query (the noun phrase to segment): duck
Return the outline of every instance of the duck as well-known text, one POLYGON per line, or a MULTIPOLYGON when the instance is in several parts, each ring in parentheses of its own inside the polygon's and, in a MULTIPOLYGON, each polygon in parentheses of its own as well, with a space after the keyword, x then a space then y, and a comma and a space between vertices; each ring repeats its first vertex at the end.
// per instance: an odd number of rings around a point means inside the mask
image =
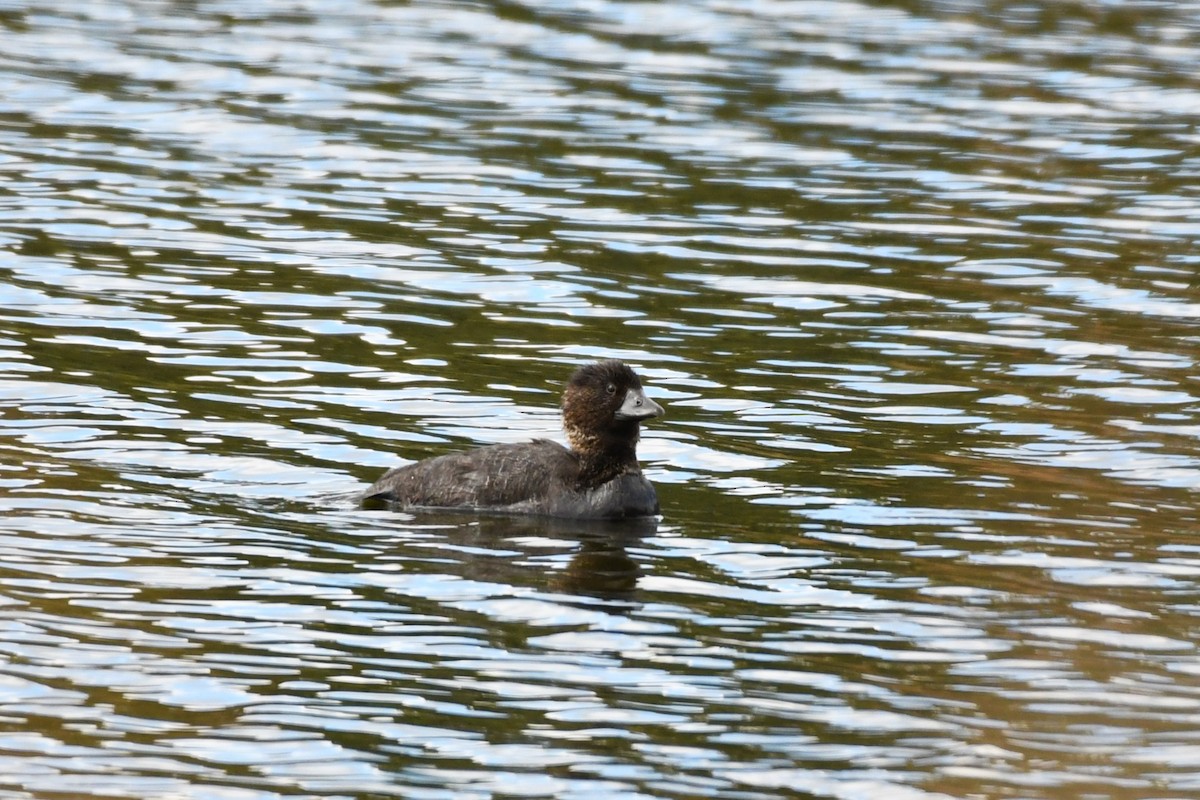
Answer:
POLYGON ((363 507, 397 510, 451 510, 575 519, 612 519, 643 518, 658 515, 660 508, 655 489, 641 471, 636 452, 642 422, 664 415, 663 407, 646 396, 639 376, 620 360, 604 360, 578 367, 564 387, 561 403, 562 422, 569 448, 546 438, 522 443, 498 444, 432 457, 387 471, 359 497, 363 507))

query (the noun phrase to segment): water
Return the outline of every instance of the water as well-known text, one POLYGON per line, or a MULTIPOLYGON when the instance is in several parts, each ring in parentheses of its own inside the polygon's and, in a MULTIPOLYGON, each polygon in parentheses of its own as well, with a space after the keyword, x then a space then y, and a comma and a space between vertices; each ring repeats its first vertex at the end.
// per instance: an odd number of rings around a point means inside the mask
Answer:
POLYGON ((1195 3, 449 2, 68 3, 0 4, 0 794, 5 798, 723 798, 1185 798, 1200 790, 1199 545, 1194 495, 1200 483, 1196 273, 1200 9, 1195 3), (473 444, 558 436, 557 393, 575 364, 610 355, 634 363, 668 416, 647 427, 640 454, 663 502, 662 520, 634 527, 360 512, 349 498, 388 466, 473 444))

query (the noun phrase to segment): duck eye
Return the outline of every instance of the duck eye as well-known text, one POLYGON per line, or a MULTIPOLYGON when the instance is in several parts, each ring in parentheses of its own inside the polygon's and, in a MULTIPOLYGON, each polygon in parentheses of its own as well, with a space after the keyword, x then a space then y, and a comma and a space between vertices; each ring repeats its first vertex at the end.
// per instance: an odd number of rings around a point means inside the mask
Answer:
POLYGON ((606 387, 606 392, 611 395, 616 392, 616 387, 614 383, 608 383, 606 387))

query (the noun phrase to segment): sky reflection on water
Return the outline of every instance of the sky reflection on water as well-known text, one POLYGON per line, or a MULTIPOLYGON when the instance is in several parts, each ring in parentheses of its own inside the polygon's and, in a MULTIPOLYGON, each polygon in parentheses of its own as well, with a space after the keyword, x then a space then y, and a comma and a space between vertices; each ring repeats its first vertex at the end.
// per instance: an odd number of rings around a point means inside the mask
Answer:
POLYGON ((116 1, 1 8, 0 172, 0 572, 0 794, 7 798, 551 797, 1154 798, 1195 794, 1197 553, 1196 287, 1196 26, 1190 3, 628 3, 221 3, 193 8, 116 1), (668 416, 645 428, 640 453, 662 499, 663 519, 635 530, 538 521, 360 512, 353 494, 387 466, 473 444, 558 436, 557 395, 574 365, 610 355, 634 363, 668 416))

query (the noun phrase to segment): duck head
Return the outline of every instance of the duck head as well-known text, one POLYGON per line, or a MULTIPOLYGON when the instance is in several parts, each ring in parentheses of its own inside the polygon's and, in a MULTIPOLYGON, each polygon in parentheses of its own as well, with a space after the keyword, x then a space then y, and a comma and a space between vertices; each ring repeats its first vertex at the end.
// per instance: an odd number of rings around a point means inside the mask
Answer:
POLYGON ((637 374, 628 366, 618 360, 607 360, 583 366, 573 374, 564 391, 562 406, 564 429, 573 450, 584 455, 619 449, 636 447, 640 422, 663 415, 662 407, 646 396, 637 374))

